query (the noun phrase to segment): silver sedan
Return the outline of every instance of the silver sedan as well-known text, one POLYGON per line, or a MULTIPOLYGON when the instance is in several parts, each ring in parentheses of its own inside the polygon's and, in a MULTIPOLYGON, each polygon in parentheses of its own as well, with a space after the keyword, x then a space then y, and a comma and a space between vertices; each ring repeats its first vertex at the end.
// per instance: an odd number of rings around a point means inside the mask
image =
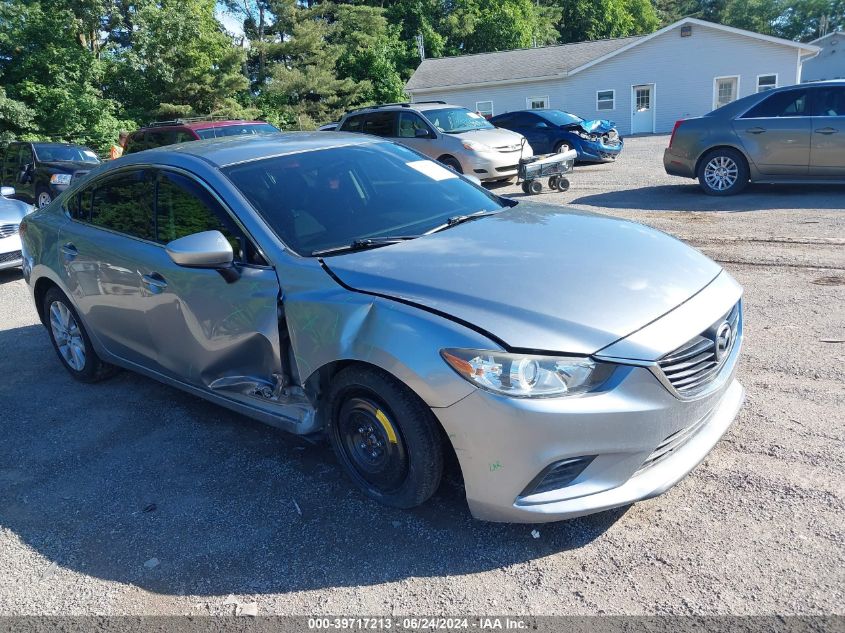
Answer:
POLYGON ((19 235, 19 226, 24 217, 35 209, 30 205, 10 197, 16 193, 13 187, 1 187, 0 192, 0 270, 20 267, 22 263, 21 243, 19 235))
POLYGON ((713 261, 669 236, 636 223, 497 196, 412 150, 374 137, 328 132, 196 142, 143 152, 103 166, 22 223, 25 274, 39 314, 66 370, 83 383, 103 379, 120 368, 140 373, 293 433, 327 435, 344 470, 366 496, 403 509, 424 503, 438 488, 448 454, 457 455, 472 515, 486 520, 528 522, 559 520, 615 507, 662 493, 693 469, 710 451, 738 413, 745 392, 734 376, 742 338, 741 287, 713 261))

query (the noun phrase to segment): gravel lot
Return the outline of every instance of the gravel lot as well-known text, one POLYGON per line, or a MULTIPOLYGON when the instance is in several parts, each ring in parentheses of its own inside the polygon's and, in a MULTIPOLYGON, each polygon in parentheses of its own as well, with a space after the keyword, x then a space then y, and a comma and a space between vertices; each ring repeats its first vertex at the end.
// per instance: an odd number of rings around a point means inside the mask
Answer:
POLYGON ((76 385, 59 365, 18 272, 0 272, 0 584, 0 614, 232 614, 235 602, 256 603, 259 614, 690 614, 842 614, 845 601, 845 284, 845 187, 755 187, 739 198, 719 199, 703 196, 693 182, 665 176, 660 162, 667 137, 631 138, 617 164, 578 167, 570 192, 541 195, 543 199, 634 219, 673 233, 717 259, 744 285, 746 293, 746 344, 739 374, 749 398, 736 423, 703 464, 666 495, 625 509, 539 528, 540 538, 531 538, 531 527, 487 524, 471 520, 458 485, 449 482, 427 506, 413 511, 388 510, 361 497, 341 475, 328 448, 308 443, 128 372, 95 386, 76 385))

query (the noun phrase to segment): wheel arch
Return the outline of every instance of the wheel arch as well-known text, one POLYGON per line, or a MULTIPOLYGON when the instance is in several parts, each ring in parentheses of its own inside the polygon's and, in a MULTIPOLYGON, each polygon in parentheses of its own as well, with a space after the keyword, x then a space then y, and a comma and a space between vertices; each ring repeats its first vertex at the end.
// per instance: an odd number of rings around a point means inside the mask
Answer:
POLYGON ((745 162, 745 166, 749 171, 749 177, 752 172, 752 163, 742 147, 735 145, 726 143, 722 143, 709 147, 700 153, 696 161, 694 171, 694 177, 698 178, 699 169, 704 158, 714 150, 729 149, 736 151, 740 154, 745 162))
POLYGON ((440 155, 436 160, 439 162, 443 163, 445 159, 449 159, 453 160, 458 163, 461 168, 461 173, 463 173, 463 165, 460 159, 454 155, 447 153, 440 155))
POLYGON ((43 305, 44 299, 48 291, 52 288, 57 288, 67 296, 67 293, 54 281, 48 277, 43 276, 35 281, 33 288, 33 295, 36 308, 40 321, 46 327, 47 323, 43 305))

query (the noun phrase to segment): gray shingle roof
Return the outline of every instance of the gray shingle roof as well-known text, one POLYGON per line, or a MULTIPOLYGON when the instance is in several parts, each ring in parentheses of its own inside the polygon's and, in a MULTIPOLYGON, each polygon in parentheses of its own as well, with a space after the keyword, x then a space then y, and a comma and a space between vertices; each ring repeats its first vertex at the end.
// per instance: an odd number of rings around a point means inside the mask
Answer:
POLYGON ((405 86, 409 90, 413 90, 510 80, 548 77, 565 74, 571 70, 635 42, 644 36, 591 41, 535 48, 449 57, 427 59, 422 62, 405 86))

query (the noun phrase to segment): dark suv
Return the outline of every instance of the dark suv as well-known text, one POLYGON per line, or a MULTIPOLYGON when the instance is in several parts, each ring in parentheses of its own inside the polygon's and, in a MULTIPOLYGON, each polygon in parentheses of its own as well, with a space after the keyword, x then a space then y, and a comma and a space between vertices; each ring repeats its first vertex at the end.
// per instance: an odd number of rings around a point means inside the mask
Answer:
POLYGON ((15 191, 14 197, 42 208, 46 206, 60 193, 70 185, 71 181, 86 174, 98 165, 100 161, 95 152, 84 146, 63 143, 13 142, 6 148, 2 163, 2 186, 13 187, 15 191))
POLYGON ((265 122, 257 121, 193 119, 179 119, 171 121, 155 122, 132 133, 126 141, 125 152, 127 154, 182 142, 230 136, 234 136, 279 133, 277 128, 265 122))

